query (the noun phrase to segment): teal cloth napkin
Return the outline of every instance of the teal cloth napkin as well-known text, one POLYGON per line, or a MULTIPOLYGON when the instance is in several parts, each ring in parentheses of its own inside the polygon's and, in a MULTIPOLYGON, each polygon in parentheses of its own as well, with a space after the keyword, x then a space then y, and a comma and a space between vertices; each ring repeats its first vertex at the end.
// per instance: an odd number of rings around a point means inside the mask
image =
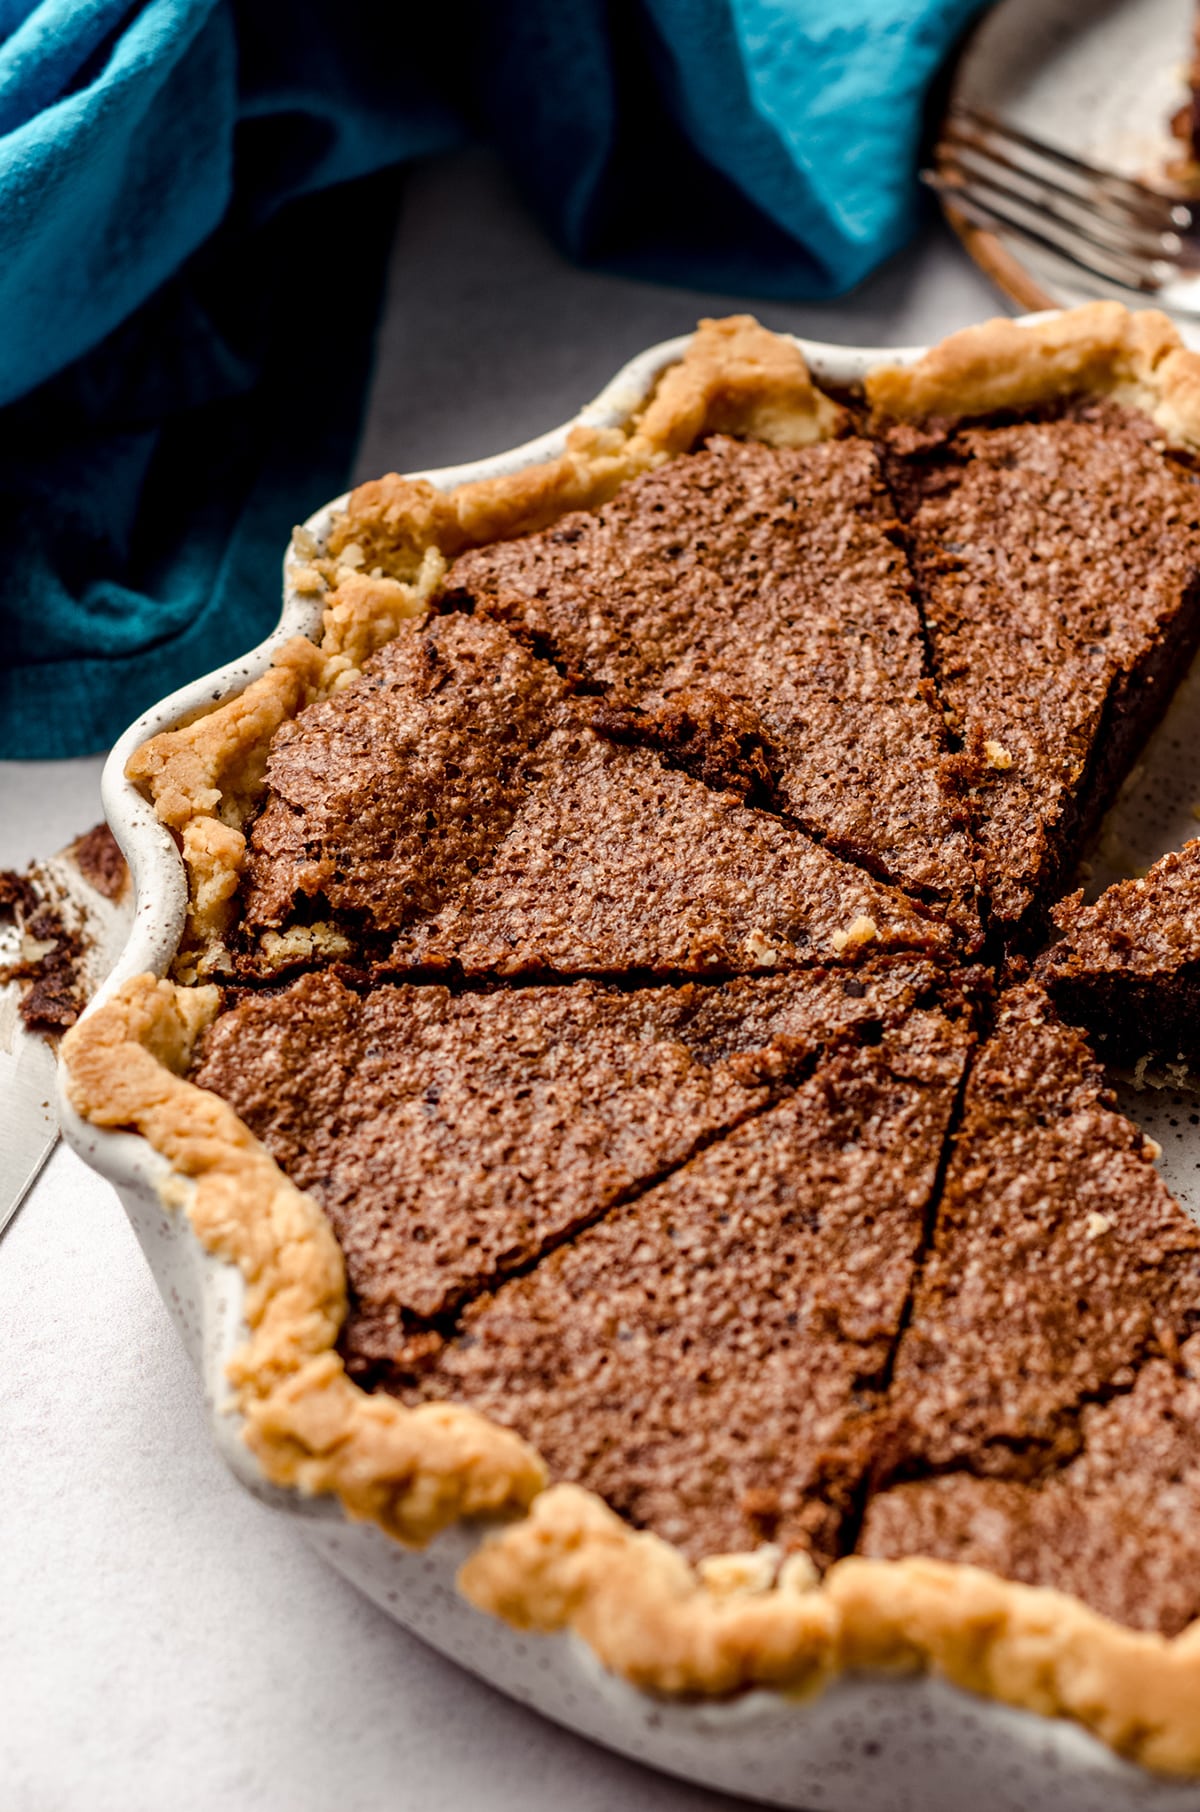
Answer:
POLYGON ((285 7, 233 0, 0 0, 0 528, 7 554, 0 598, 0 756, 65 756, 101 747, 154 698, 254 644, 277 617, 279 553, 290 525, 343 486, 354 453, 400 166, 479 135, 495 142, 555 239, 576 258, 655 278, 766 296, 823 297, 845 291, 904 242, 916 219, 915 163, 927 87, 981 0, 469 0, 453 8, 384 7, 361 0, 297 0, 285 7))

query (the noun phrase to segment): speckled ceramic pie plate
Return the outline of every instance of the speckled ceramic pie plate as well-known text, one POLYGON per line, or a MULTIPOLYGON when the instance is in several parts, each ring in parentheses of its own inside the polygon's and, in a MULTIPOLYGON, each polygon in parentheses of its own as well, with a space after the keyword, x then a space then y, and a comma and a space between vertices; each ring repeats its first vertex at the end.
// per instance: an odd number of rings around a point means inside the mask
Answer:
MULTIPOLYGON (((1134 1812, 1198 1812, 1200 1785, 1153 1776, 1121 1759, 1079 1726, 975 1697, 935 1677, 846 1676, 804 1699, 758 1690, 728 1702, 691 1703, 654 1697, 607 1673, 587 1647, 573 1636, 526 1635, 472 1607, 455 1588, 456 1572, 487 1534, 483 1526, 459 1523, 421 1550, 406 1549, 371 1526, 349 1520, 335 1500, 268 1485, 241 1439, 227 1380, 228 1362, 246 1335, 241 1271, 205 1250, 186 1215, 168 1207, 170 1167, 141 1136, 86 1124, 63 1098, 63 1133, 82 1157, 116 1186, 205 1389, 214 1439, 237 1477, 278 1514, 295 1519, 309 1541, 379 1606, 447 1655, 522 1703, 616 1750, 682 1777, 775 1804, 821 1812, 957 1812, 968 1803, 982 1812, 1134 1812)), ((146 799, 124 776, 129 755, 140 744, 236 694, 265 671, 287 638, 317 630, 322 600, 287 587, 275 633, 250 654, 163 701, 134 724, 114 749, 103 776, 104 806, 133 871, 138 906, 130 939, 97 1004, 139 973, 165 974, 183 935, 188 890, 176 844, 146 799)), ((1095 887, 1146 863, 1192 834, 1200 788, 1200 679, 1187 680, 1110 818, 1092 868, 1095 887)), ((627 365, 576 422, 493 459, 423 475, 439 489, 508 475, 562 453, 571 426, 606 428, 625 421, 688 342, 684 338, 651 349, 627 365)), ((1131 1086, 1123 1106, 1164 1147, 1161 1168, 1175 1195, 1192 1210, 1200 1197, 1200 1129, 1187 1088, 1131 1086)), ((920 348, 899 353, 798 342, 816 380, 851 386, 875 365, 915 359, 920 348)), ((342 498, 313 515, 290 550, 285 573, 324 541, 342 498)))

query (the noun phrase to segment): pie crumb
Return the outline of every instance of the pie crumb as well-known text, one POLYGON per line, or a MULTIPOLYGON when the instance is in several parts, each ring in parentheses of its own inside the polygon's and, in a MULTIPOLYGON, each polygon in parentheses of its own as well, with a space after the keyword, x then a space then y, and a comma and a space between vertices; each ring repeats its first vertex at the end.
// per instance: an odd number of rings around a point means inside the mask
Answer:
POLYGON ((318 570, 312 565, 292 567, 290 574, 291 585, 294 592, 302 596, 313 595, 324 591, 326 587, 324 578, 318 570))
POLYGON ((777 1585, 780 1590, 801 1593, 817 1589, 822 1582, 816 1566, 809 1554, 801 1549, 787 1556, 778 1570, 777 1585))
POLYGON ((834 949, 839 955, 848 949, 856 949, 878 938, 879 934, 877 925, 870 916, 861 915, 856 917, 845 931, 839 930, 832 933, 831 940, 834 949))
POLYGON ((339 929, 328 921, 321 921, 309 926, 291 926, 281 933, 272 931, 265 933, 262 940, 264 956, 273 967, 283 968, 297 960, 306 960, 315 957, 335 958, 348 955, 351 949, 349 941, 339 929))
POLYGON ((749 933, 745 942, 745 949, 752 962, 759 966, 766 967, 773 966, 778 959, 778 952, 759 928, 755 927, 749 933))
POLYGON ((707 1557, 698 1563, 697 1570, 705 1586, 710 1592, 721 1595, 767 1591, 775 1584, 782 1552, 776 1544, 765 1544, 754 1552, 725 1554, 707 1557))

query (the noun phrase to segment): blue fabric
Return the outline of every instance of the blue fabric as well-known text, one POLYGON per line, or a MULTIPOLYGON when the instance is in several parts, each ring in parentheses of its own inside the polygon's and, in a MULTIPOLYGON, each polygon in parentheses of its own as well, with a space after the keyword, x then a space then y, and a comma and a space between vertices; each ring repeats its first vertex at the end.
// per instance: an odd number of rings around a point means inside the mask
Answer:
POLYGON ((277 615, 279 551, 289 525, 342 486, 352 456, 394 208, 396 169, 482 133, 498 145, 546 226, 574 257, 647 276, 765 295, 820 298, 844 291, 903 243, 916 221, 915 158, 928 85, 981 0, 467 0, 440 8, 382 7, 364 0, 142 0, 0 0, 0 530, 7 555, 0 601, 0 755, 68 755, 101 746, 152 699, 259 640, 277 615), (327 382, 297 386, 300 369, 328 372, 327 382))

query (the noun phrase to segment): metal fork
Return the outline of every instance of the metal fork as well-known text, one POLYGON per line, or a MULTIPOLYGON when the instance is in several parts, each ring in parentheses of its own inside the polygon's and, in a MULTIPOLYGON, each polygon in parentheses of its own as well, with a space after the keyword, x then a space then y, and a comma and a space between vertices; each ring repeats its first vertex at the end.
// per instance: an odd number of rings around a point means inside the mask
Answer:
MULTIPOLYGON (((1151 295, 1200 275, 1200 208, 1103 169, 1037 139, 983 111, 958 104, 949 111, 933 154, 933 167, 921 171, 922 180, 954 210, 976 226, 1008 235, 1123 289, 1151 295)), ((1200 285, 1194 301, 1173 295, 1172 305, 1200 311, 1200 285)))

